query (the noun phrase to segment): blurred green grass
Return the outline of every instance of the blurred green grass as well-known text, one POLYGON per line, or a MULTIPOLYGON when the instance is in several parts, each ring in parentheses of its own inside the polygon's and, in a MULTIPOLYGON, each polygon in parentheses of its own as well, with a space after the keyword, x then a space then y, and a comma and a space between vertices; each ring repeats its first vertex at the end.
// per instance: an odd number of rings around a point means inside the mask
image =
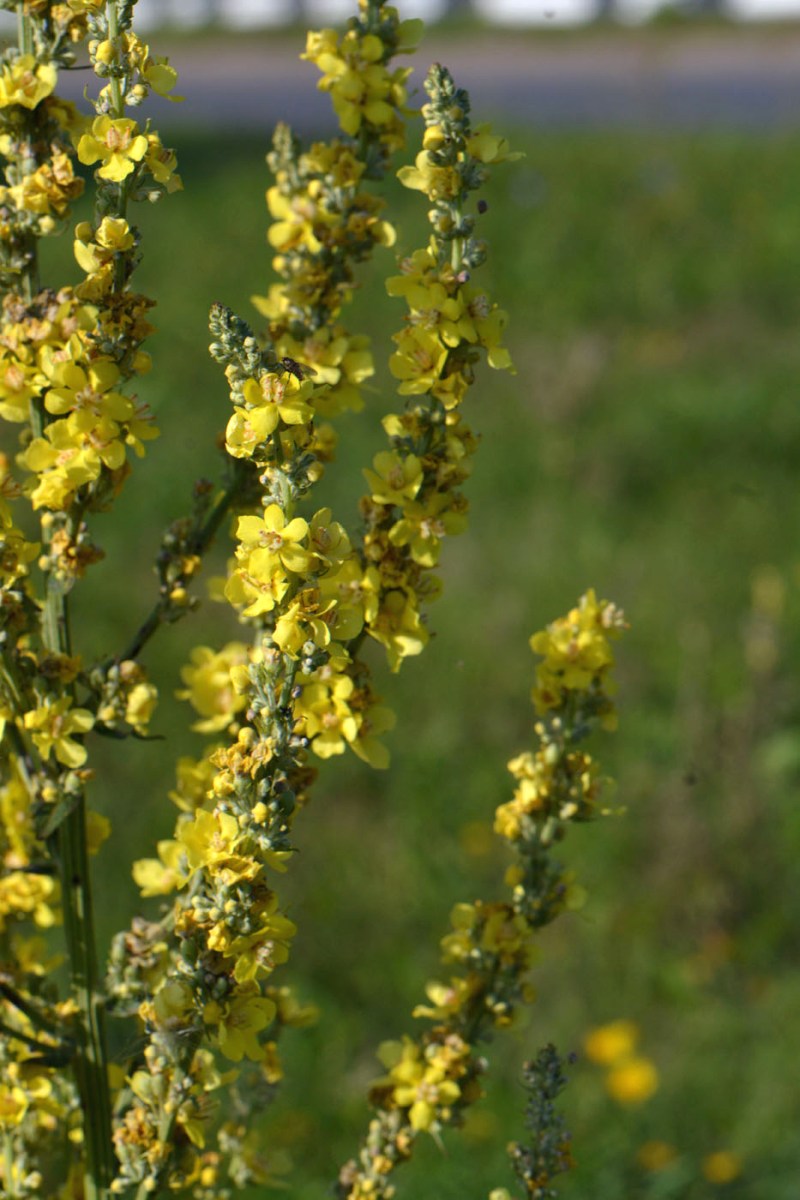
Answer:
MULTIPOLYGON (((800 463, 800 136, 530 133, 514 138, 527 158, 494 174, 484 223, 492 254, 484 276, 512 319, 508 337, 519 373, 512 378, 484 370, 466 412, 484 439, 469 486, 472 526, 444 554, 445 594, 430 613, 436 635, 426 653, 381 687, 399 717, 390 773, 378 774, 351 758, 326 765, 311 807, 295 827, 300 851, 282 890, 300 930, 288 977, 323 1010, 319 1026, 286 1039, 288 1077, 275 1111, 275 1135, 297 1158, 299 1195, 320 1199, 365 1123, 364 1085, 379 1073, 374 1046, 411 1028, 409 1011, 438 969, 436 946, 454 901, 498 892, 504 863, 485 833, 511 786, 503 764, 530 738, 531 632, 569 607, 589 585, 626 607, 632 629, 618 648, 620 731, 594 748, 616 786, 610 797, 622 813, 576 831, 562 852, 590 893, 586 907, 548 930, 536 976, 540 999, 520 1028, 488 1049, 497 1069, 485 1111, 441 1151, 431 1142, 397 1180, 402 1195, 476 1196, 509 1181, 504 1144, 522 1133, 519 1062, 546 1040, 576 1050, 589 1027, 623 1015, 636 1021, 663 1083, 643 1109, 621 1115, 604 1096, 598 1071, 579 1061, 564 1100, 578 1164, 559 1194, 795 1200, 800 1172, 800 1097, 791 1067, 800 1049, 798 931, 800 631, 797 476, 800 463), (674 1169, 641 1179, 632 1163, 639 1144, 654 1137, 675 1143, 682 1157, 674 1169), (743 1176, 725 1188, 704 1182, 697 1163, 720 1146, 743 1155, 743 1176), (757 580, 776 597, 769 612, 752 609, 757 580)), ((87 653, 115 653, 146 613, 155 593, 151 567, 161 527, 186 509, 192 478, 218 471, 214 439, 227 420, 224 382, 206 354, 206 313, 212 300, 251 314, 248 297, 268 287, 264 146, 249 138, 187 135, 177 145, 187 191, 140 215, 146 254, 138 285, 156 299, 153 373, 141 385, 164 431, 123 491, 115 519, 97 518, 97 536, 109 554, 75 608, 87 653)), ((118 866, 172 831, 172 762, 201 745, 172 694, 189 647, 237 635, 223 608, 207 603, 196 617, 159 636, 145 656, 163 696, 156 728, 173 739, 175 754, 156 743, 98 749, 97 804, 112 816, 115 834, 97 865, 104 938, 125 919, 136 893, 118 866)), ((339 516, 353 521, 363 466, 382 445, 379 416, 396 404, 384 369, 366 414, 341 421, 341 457, 322 487, 339 516)), ((370 332, 380 357, 403 313, 382 291, 392 259, 385 253, 357 297, 350 327, 370 332)), ((428 236, 416 197, 392 188, 402 251, 428 236)), ((50 248, 52 279, 75 278, 65 239, 50 248)))

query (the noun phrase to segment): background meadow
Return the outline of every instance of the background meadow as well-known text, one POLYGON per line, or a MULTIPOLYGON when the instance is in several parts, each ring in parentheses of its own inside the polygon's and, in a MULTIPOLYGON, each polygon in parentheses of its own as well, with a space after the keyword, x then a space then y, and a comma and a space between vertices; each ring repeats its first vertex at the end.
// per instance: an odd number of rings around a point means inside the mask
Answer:
MULTIPOLYGON (((535 976, 539 996, 527 1020, 490 1049, 489 1099, 442 1151, 428 1138, 397 1181, 401 1194, 450 1200, 513 1184, 503 1148, 523 1131, 519 1062, 547 1041, 577 1052, 587 1031, 621 1016, 638 1023, 642 1050, 659 1067, 660 1089, 645 1105, 623 1110, 604 1092, 602 1072, 579 1056, 563 1104, 575 1142, 576 1169, 560 1185, 561 1196, 797 1199, 800 1097, 793 1066, 799 1052, 800 781, 800 555, 798 551, 800 436, 800 135, 541 134, 505 128, 527 158, 496 170, 482 227, 492 250, 483 278, 512 317, 508 337, 518 374, 512 378, 484 370, 465 413, 483 439, 469 486, 471 530, 444 551, 445 594, 430 612, 436 638, 398 677, 377 671, 380 690, 398 714, 391 771, 377 774, 353 757, 324 764, 312 805, 295 827, 301 852, 282 885, 299 928, 290 973, 322 1012, 318 1026, 286 1036, 286 1075, 269 1137, 290 1151, 302 1200, 321 1198, 365 1126, 364 1087, 381 1072, 374 1047, 408 1029, 427 980, 439 976, 437 946, 455 901, 499 893, 504 862, 490 835, 493 810, 511 791, 505 761, 528 744, 533 660, 526 638, 591 587, 625 607, 632 628, 618 646, 620 729, 593 747, 615 786, 606 794, 614 815, 576 831, 562 850, 588 894, 585 906, 547 930, 535 976), (741 1156, 742 1172, 728 1185, 705 1179, 700 1162, 721 1148, 741 1156), (661 1171, 636 1165, 640 1147, 656 1139, 674 1146, 678 1156, 661 1171)), ((95 654, 118 654, 156 596, 152 565, 162 527, 187 510, 192 479, 219 474, 215 440, 228 418, 227 388, 206 352, 208 304, 221 300, 258 324, 249 296, 267 289, 264 139, 172 132, 162 123, 164 141, 177 147, 186 190, 142 215, 145 256, 139 286, 156 299, 153 373, 141 386, 163 430, 123 493, 114 522, 96 532, 107 553, 90 596, 76 595, 76 621, 95 654)), ((100 746, 94 804, 113 817, 114 835, 97 862, 102 932, 107 939, 139 902, 122 864, 171 834, 175 811, 167 799, 177 754, 198 752, 188 707, 172 698, 189 648, 238 636, 225 608, 204 599, 200 613, 154 639, 144 658, 163 694, 154 727, 171 741, 100 746)), ((395 405, 389 373, 380 365, 370 408, 340 421, 339 458, 322 487, 344 521, 354 520, 363 467, 383 445, 379 417, 395 405)), ((347 322, 370 333, 384 362, 403 306, 386 298, 381 280, 394 264, 378 253, 347 322)), ((403 252, 426 240, 423 204, 392 187, 403 252)), ((76 278, 66 237, 51 246, 51 283, 76 278)), ((204 578, 220 572, 227 554, 223 538, 204 578)))

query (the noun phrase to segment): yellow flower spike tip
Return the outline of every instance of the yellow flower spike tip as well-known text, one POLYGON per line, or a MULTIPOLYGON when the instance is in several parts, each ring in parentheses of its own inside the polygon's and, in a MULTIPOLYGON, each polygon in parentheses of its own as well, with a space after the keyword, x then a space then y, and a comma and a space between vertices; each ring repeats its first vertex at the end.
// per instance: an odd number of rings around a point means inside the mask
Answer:
POLYGON ((537 668, 537 685, 533 691, 533 700, 539 712, 560 706, 568 692, 584 691, 593 685, 601 687, 614 662, 610 642, 626 628, 624 614, 608 601, 597 601, 594 590, 590 589, 568 615, 554 622, 544 631, 534 634, 530 640, 531 649, 545 659, 537 668))

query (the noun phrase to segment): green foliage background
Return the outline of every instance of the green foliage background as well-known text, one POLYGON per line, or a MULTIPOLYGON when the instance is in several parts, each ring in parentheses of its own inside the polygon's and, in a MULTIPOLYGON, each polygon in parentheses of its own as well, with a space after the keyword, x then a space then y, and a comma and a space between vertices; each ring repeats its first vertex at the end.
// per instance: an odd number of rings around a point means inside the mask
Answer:
MULTIPOLYGON (((353 758, 327 764, 310 809, 295 827, 301 850, 283 886, 299 929, 290 975, 323 1010, 319 1026, 286 1039, 286 1080, 269 1135, 296 1159, 301 1197, 321 1198, 365 1126, 364 1086, 379 1073, 374 1046, 405 1031, 426 980, 438 975, 437 944, 454 901, 497 893, 504 864, 489 835, 493 809, 510 793, 505 761, 527 744, 531 722, 529 633, 568 608, 588 585, 624 606, 633 626, 618 650, 620 731, 594 749, 618 784, 610 797, 620 814, 579 830, 562 850, 588 892, 587 906, 548 930, 536 975, 540 996, 526 1023, 491 1048, 490 1095, 463 1136, 448 1135, 445 1155, 428 1139, 397 1181, 401 1195, 476 1198, 511 1180, 503 1147, 522 1132, 519 1061, 548 1039, 569 1052, 590 1027, 624 1015, 642 1026, 642 1048, 660 1067, 662 1089, 644 1108, 623 1114, 605 1096, 598 1070, 579 1060, 563 1099, 578 1165, 559 1190, 562 1196, 796 1199, 800 1097, 792 1065, 800 1052, 800 965, 798 961, 800 818, 796 797, 800 771, 800 557, 796 545, 800 419, 800 137, 788 136, 516 133, 527 160, 496 170, 483 223, 493 254, 486 271, 494 296, 513 314, 508 338, 519 372, 513 379, 484 370, 466 414, 484 438, 469 488, 472 527, 444 553, 445 594, 431 612, 437 635, 426 653, 381 688, 399 715, 390 773, 377 774, 353 758), (744 1156, 744 1173, 727 1188, 704 1183, 698 1164, 703 1155, 722 1146, 744 1156), (785 608, 771 620, 752 615, 752 581, 767 567, 784 583, 785 608), (633 1164, 638 1145, 654 1137, 674 1143, 682 1154, 674 1168, 646 1177, 633 1164), (774 666, 752 666, 757 637, 777 649, 774 666)), ((86 653, 116 654, 153 602, 152 564, 161 527, 187 509, 191 480, 218 470, 214 440, 228 418, 225 383, 205 352, 207 306, 221 300, 257 321, 247 297, 267 287, 264 141, 207 134, 170 137, 177 146, 187 191, 146 214, 141 289, 157 298, 154 370, 142 388, 164 431, 125 489, 114 521, 98 519, 98 537, 109 555, 75 603, 86 653)), ((138 899, 122 865, 172 830, 172 761, 201 744, 186 728, 188 709, 171 698, 188 648, 237 635, 223 607, 205 601, 200 615, 158 636, 145 658, 164 695, 154 726, 171 741, 101 746, 94 802, 112 817, 115 832, 96 865, 104 937, 126 921, 138 899)), ((362 467, 382 445, 379 417, 396 403, 384 368, 368 412, 341 421, 340 459, 322 488, 341 518, 353 520, 362 467)), ((385 298, 380 279, 393 265, 384 251, 358 298, 351 327, 367 329, 384 356, 403 305, 385 298)), ((427 237, 416 198, 395 188, 404 251, 427 237)), ((51 282, 74 278, 68 238, 52 245, 51 282)))

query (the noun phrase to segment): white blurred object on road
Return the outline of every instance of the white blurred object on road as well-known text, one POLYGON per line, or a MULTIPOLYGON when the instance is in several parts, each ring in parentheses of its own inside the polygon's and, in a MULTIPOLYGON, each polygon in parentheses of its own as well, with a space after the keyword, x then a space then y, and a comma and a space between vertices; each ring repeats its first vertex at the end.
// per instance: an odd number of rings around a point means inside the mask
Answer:
POLYGON ((636 24, 648 21, 654 17, 666 7, 665 0, 614 0, 613 16, 622 22, 636 24))
MULTIPOLYGON (((344 21, 354 14, 355 8, 352 0, 305 0, 303 6, 303 16, 305 20, 339 22, 344 21)), ((448 0, 393 0, 401 19, 423 18, 427 21, 436 21, 445 15, 448 7, 448 0)), ((231 4, 242 3, 242 0, 229 0, 231 4)))
POLYGON ((293 0, 218 0, 213 4, 215 19, 228 28, 239 29, 254 29, 287 24, 297 16, 297 7, 293 0))
POLYGON ((473 0, 472 7, 476 14, 489 22, 499 25, 519 25, 549 27, 568 27, 588 23, 598 15, 600 0, 473 0))
POLYGON ((795 18, 800 16, 800 0, 724 0, 723 9, 725 14, 735 19, 747 21, 772 20, 795 18))

